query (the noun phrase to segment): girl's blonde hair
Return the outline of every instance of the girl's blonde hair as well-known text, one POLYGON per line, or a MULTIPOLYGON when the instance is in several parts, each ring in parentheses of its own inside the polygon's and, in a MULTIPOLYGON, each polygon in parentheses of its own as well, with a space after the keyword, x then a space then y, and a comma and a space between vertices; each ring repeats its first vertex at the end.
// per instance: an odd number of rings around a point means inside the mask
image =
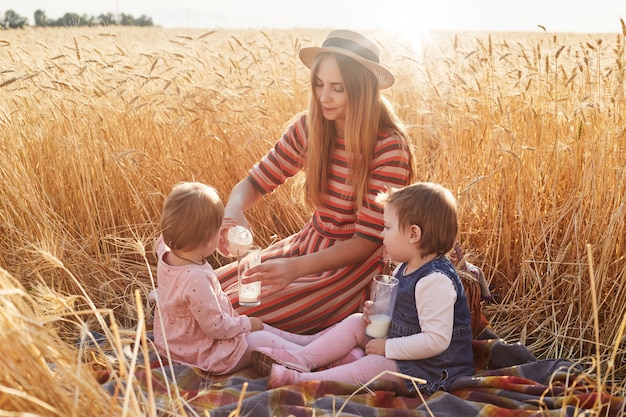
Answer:
MULTIPOLYGON (((375 148, 380 133, 396 134, 403 137, 409 150, 408 136, 402 123, 392 106, 380 93, 377 79, 374 74, 355 61, 340 54, 321 53, 315 59, 311 67, 311 98, 307 119, 309 137, 307 155, 304 170, 306 175, 305 186, 305 199, 314 206, 324 206, 323 196, 329 182, 332 153, 338 136, 333 121, 326 120, 323 116, 321 105, 315 94, 316 75, 321 61, 329 55, 334 55, 343 78, 344 86, 348 99, 345 121, 345 140, 347 154, 351 156, 348 162, 351 175, 349 179, 354 187, 357 209, 361 208, 366 195, 375 148)), ((409 163, 411 182, 413 178, 413 163, 411 157, 409 163)))
POLYGON ((185 182, 175 185, 164 202, 160 225, 164 242, 173 250, 191 250, 202 244, 206 244, 220 231, 224 214, 224 205, 215 189, 202 183, 196 182, 185 182))
POLYGON ((440 256, 449 253, 453 248, 457 238, 458 230, 458 220, 456 199, 448 189, 439 184, 428 182, 419 182, 403 188, 393 189, 379 195, 376 201, 385 206, 392 206, 396 212, 400 229, 405 230, 413 225, 421 227, 422 237, 419 243, 424 255, 435 253, 440 256))

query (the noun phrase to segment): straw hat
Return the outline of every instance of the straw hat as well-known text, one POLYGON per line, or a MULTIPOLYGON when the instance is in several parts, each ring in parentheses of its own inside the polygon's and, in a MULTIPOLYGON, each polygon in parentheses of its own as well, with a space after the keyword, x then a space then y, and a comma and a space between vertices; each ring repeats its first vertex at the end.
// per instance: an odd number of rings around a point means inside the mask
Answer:
POLYGON ((299 57, 306 66, 310 68, 314 59, 319 53, 328 52, 344 55, 353 59, 363 65, 377 77, 380 89, 388 88, 394 84, 395 79, 391 72, 379 64, 379 49, 370 39, 356 32, 345 30, 336 30, 329 33, 321 47, 310 47, 302 48, 299 52, 299 57))

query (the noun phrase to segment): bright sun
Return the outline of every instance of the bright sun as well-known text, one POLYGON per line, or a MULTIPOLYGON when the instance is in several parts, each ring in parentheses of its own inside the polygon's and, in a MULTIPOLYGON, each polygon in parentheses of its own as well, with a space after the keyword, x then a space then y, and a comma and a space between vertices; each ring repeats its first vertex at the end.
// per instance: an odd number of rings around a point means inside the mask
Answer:
POLYGON ((386 30, 396 35, 399 43, 404 47, 411 50, 416 56, 420 56, 424 44, 430 41, 431 33, 440 23, 438 20, 443 16, 438 8, 437 2, 432 2, 409 0, 386 0, 385 12, 381 10, 379 19, 386 30))

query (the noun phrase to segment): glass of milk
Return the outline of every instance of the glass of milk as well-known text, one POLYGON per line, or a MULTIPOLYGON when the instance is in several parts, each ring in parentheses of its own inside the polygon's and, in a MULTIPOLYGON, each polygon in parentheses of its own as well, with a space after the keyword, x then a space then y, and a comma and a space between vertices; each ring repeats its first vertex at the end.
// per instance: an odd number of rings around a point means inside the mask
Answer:
POLYGON ((239 304, 242 306, 256 306, 260 304, 259 298, 261 290, 261 282, 256 282, 245 284, 241 282, 245 272, 249 269, 261 263, 261 248, 256 245, 252 245, 246 248, 241 248, 237 249, 238 261, 239 299, 239 304))
POLYGON ((373 303, 370 309, 369 318, 370 322, 367 326, 365 331, 367 336, 373 338, 385 338, 388 334, 397 293, 398 283, 398 279, 390 275, 379 274, 374 276, 372 284, 372 294, 371 299, 373 303))

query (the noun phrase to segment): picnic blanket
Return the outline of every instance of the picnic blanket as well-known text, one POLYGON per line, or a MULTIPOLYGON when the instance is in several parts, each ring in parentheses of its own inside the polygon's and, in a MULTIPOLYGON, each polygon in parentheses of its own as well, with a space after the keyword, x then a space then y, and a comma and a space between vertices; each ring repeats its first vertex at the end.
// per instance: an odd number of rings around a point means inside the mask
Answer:
POLYGON ((266 389, 267 377, 262 377, 252 368, 227 376, 213 376, 193 367, 165 364, 162 359, 154 360, 149 368, 136 371, 137 385, 144 392, 150 387, 158 405, 169 404, 176 395, 184 399, 184 406, 188 415, 233 416, 308 416, 369 416, 373 417, 398 416, 416 417, 421 416, 463 417, 480 416, 565 416, 598 415, 612 417, 626 416, 626 398, 614 396, 598 391, 596 383, 576 365, 564 359, 537 360, 524 345, 505 343, 487 326, 473 341, 476 366, 476 373, 473 377, 458 378, 448 392, 440 391, 428 397, 417 394, 413 396, 398 395, 390 382, 376 381, 366 387, 344 383, 315 381, 270 390, 266 389), (601 408, 602 414, 596 413, 601 408))

